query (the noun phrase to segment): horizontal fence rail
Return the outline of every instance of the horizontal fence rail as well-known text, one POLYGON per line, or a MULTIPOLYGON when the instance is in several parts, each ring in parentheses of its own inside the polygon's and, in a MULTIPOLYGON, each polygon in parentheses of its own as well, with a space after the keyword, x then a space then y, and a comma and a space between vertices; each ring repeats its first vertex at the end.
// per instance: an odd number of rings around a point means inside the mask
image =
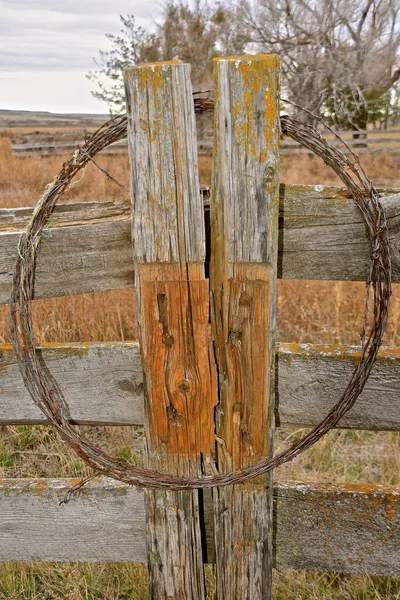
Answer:
MULTIPOLYGON (((85 142, 84 140, 78 140, 74 142, 67 141, 63 142, 37 142, 33 144, 25 143, 12 143, 12 154, 18 157, 23 157, 36 155, 47 156, 73 154, 78 146, 83 146, 85 142)), ((116 142, 102 151, 102 154, 127 154, 128 149, 126 142, 116 142)))
MULTIPOLYGON (((68 490, 78 480, 28 480, 0 480, 0 530, 2 537, 0 548, 0 562, 29 561, 146 562, 144 497, 142 491, 107 480, 99 480, 89 484, 66 504, 60 505, 68 490)), ((315 485, 290 482, 274 485, 274 559, 276 567, 350 573, 369 573, 373 575, 400 576, 400 562, 398 558, 398 543, 400 532, 400 487, 363 484, 345 485, 315 485)), ((206 562, 213 562, 213 541, 211 499, 209 494, 205 494, 204 515, 207 549, 206 562)))
MULTIPOLYGON (((41 242, 36 269, 35 297, 40 298, 124 288, 133 286, 133 263, 131 247, 131 219, 129 201, 117 202, 90 202, 57 206, 41 242)), ((278 266, 278 277, 289 279, 358 280, 365 281, 368 275, 370 266, 370 247, 366 236, 364 223, 348 193, 341 188, 317 186, 301 186, 280 184, 280 218, 278 266)), ((19 237, 26 226, 33 209, 29 208, 0 209, 0 304, 9 301, 13 271, 16 259, 19 237)), ((381 201, 386 210, 389 228, 392 254, 392 282, 400 282, 400 194, 391 194, 387 191, 381 201)), ((207 204, 208 189, 203 189, 202 193, 207 204)))
MULTIPOLYGON (((91 134, 87 132, 78 131, 72 132, 51 134, 47 133, 32 133, 12 138, 11 143, 12 152, 15 156, 48 155, 72 154, 78 146, 82 146, 91 134)), ((344 139, 349 147, 358 152, 400 152, 400 129, 395 129, 385 130, 359 131, 355 132, 347 131, 338 131, 337 134, 344 139)), ((200 127, 197 145, 198 153, 212 154, 213 148, 213 129, 212 120, 207 120, 207 127, 200 127)), ((310 152, 293 140, 283 137, 280 144, 280 154, 305 153, 310 152)), ((128 149, 127 141, 123 140, 104 149, 101 154, 112 154, 127 153, 128 149)), ((322 135, 334 146, 343 147, 340 141, 328 132, 321 131, 322 135)))
MULTIPOLYGON (((47 345, 37 349, 45 365, 54 377, 60 390, 63 394, 73 421, 82 424, 120 425, 143 424, 143 380, 139 345, 136 341, 119 343, 47 345)), ((359 348, 350 346, 299 344, 278 344, 276 352, 276 425, 304 427, 317 424, 339 398, 359 357, 359 348)), ((340 422, 340 427, 376 430, 400 430, 400 349, 381 349, 376 365, 363 392, 354 407, 340 422)), ((46 423, 44 416, 32 401, 24 385, 10 346, 3 344, 0 348, 0 425, 46 423)))
MULTIPOLYGON (((368 131, 362 130, 354 132, 350 131, 337 131, 336 134, 345 141, 345 142, 355 153, 374 152, 400 153, 400 130, 392 130, 376 130, 368 131)), ((301 153, 306 153, 313 154, 309 150, 302 146, 297 142, 290 139, 285 136, 281 139, 280 152, 284 154, 301 153)), ((329 132, 322 129, 321 134, 332 145, 343 150, 344 146, 341 140, 335 137, 329 132)))

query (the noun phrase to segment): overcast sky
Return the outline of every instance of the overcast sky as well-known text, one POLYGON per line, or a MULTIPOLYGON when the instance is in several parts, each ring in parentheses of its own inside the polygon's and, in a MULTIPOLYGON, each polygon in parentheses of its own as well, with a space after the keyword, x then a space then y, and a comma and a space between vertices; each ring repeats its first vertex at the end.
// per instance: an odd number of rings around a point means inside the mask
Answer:
POLYGON ((99 51, 111 48, 104 33, 118 34, 121 28, 119 15, 134 14, 138 25, 150 26, 161 12, 162 0, 0 0, 0 109, 45 110, 53 112, 87 112, 106 113, 108 106, 93 98, 90 93, 90 83, 85 77, 86 73, 95 68, 93 57, 97 56, 99 51))

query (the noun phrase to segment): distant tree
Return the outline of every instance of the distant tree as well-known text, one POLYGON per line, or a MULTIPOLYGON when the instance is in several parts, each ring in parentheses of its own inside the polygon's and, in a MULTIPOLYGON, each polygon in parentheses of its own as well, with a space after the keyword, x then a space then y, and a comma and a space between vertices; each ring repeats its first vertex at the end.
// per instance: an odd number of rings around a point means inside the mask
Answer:
POLYGON ((399 0, 238 0, 236 16, 250 39, 253 51, 276 52, 280 55, 282 67, 282 78, 284 93, 294 102, 328 118, 334 125, 351 129, 364 129, 369 121, 375 121, 378 115, 390 113, 393 87, 400 78, 399 51, 400 43, 399 0))
POLYGON ((243 35, 237 21, 233 19, 233 13, 221 3, 212 3, 212 7, 206 0, 198 0, 190 4, 183 0, 170 0, 165 4, 161 20, 157 23, 155 32, 151 33, 136 25, 134 15, 120 16, 123 26, 120 36, 108 35, 112 45, 111 51, 101 51, 96 62, 97 70, 89 73, 88 77, 94 86, 92 94, 109 105, 113 110, 121 110, 124 104, 123 69, 140 62, 179 59, 192 65, 192 81, 195 86, 211 86, 212 76, 212 60, 215 56, 234 52, 243 53, 247 39, 243 35))
POLYGON ((105 35, 111 41, 112 49, 108 51, 99 51, 99 57, 94 61, 98 69, 88 73, 87 77, 95 87, 91 92, 93 96, 107 103, 110 109, 118 112, 122 110, 125 102, 124 97, 123 69, 143 61, 156 61, 159 57, 159 45, 157 36, 136 25, 134 15, 120 16, 122 24, 121 35, 117 36, 110 34, 105 35))

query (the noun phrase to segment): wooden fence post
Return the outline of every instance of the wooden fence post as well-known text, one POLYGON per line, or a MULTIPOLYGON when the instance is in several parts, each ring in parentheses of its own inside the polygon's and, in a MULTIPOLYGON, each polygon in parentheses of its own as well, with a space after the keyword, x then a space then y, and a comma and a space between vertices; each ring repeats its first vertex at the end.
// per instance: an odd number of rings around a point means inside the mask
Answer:
MULTIPOLYGON (((125 71, 129 148, 131 168, 132 225, 140 338, 145 381, 146 444, 145 462, 149 468, 169 474, 196 475, 209 471, 210 454, 215 444, 213 414, 217 399, 209 330, 209 287, 204 275, 205 239, 203 205, 199 190, 195 125, 189 65, 172 62, 142 65, 125 71)), ((197 491, 170 492, 146 491, 147 541, 151 600, 171 598, 185 600, 205 599, 199 496, 197 491)))
MULTIPOLYGON (((277 55, 261 55, 215 59, 215 113, 213 178, 211 208, 211 279, 213 333, 219 377, 219 404, 217 410, 217 432, 219 436, 218 467, 223 472, 253 464, 272 452, 274 406, 273 401, 276 275, 278 223, 279 70, 277 55)), ((240 486, 232 486, 214 490, 214 513, 218 600, 265 600, 271 598, 272 554, 272 472, 240 486)))

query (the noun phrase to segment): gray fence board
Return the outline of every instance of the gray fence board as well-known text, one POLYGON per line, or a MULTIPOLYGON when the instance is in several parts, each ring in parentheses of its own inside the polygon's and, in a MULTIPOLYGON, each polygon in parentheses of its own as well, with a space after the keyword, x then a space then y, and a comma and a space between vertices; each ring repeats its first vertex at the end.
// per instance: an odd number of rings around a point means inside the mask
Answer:
MULTIPOLYGON (((67 504, 60 504, 70 486, 78 480, 19 480, 0 480, 0 562, 30 561, 146 562, 144 500, 142 491, 108 480, 91 482, 67 504)), ((276 567, 382 575, 400 576, 400 558, 398 541, 400 534, 400 487, 372 485, 317 485, 280 482, 274 488, 274 522, 275 528, 274 551, 276 567)), ((212 518, 208 494, 205 503, 205 515, 206 531, 210 526, 212 518)), ((209 547, 209 560, 212 560, 212 547, 209 547)), ((207 536, 210 544, 213 536, 207 536)))
MULTIPOLYGON (((44 363, 55 379, 69 407, 72 420, 82 424, 109 424, 120 425, 143 424, 143 383, 138 342, 122 343, 49 345, 40 350, 44 363)), ((318 423, 338 399, 346 385, 359 354, 359 348, 344 346, 279 344, 277 348, 276 383, 277 420, 279 425, 309 426, 318 423)), ((398 349, 382 349, 365 389, 353 408, 342 420, 341 426, 360 429, 383 430, 400 430, 400 353, 398 349)), ((30 398, 25 388, 10 346, 2 345, 0 349, 0 425, 45 423, 45 418, 30 398)))
MULTIPOLYGON (((124 202, 90 202, 57 206, 49 227, 43 238, 37 261, 35 298, 48 297, 129 287, 133 286, 133 262, 131 248, 131 227, 129 206, 124 202)), ((297 186, 280 184, 280 221, 278 267, 278 276, 282 278, 349 280, 365 280, 369 269, 369 248, 362 220, 348 193, 339 188, 319 186, 297 186)), ((8 302, 19 238, 28 221, 32 209, 22 208, 18 209, 0 209, 0 303, 8 302)), ((400 282, 400 195, 392 194, 381 199, 387 213, 392 251, 393 281, 400 282)))

